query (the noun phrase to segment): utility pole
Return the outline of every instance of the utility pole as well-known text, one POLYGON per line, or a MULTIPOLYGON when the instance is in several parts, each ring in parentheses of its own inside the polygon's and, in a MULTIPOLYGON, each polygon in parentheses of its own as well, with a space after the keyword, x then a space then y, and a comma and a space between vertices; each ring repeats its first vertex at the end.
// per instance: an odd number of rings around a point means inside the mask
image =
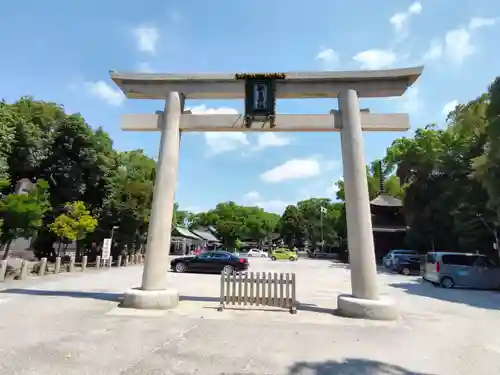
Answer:
POLYGON ((321 252, 324 253, 324 240, 323 223, 323 214, 327 211, 325 207, 321 206, 320 209, 320 221, 321 239, 321 252))
POLYGON ((495 240, 494 247, 498 254, 499 259, 500 261, 500 250, 498 234, 496 228, 493 228, 489 225, 481 214, 477 214, 477 216, 482 222, 488 230, 493 235, 495 240))

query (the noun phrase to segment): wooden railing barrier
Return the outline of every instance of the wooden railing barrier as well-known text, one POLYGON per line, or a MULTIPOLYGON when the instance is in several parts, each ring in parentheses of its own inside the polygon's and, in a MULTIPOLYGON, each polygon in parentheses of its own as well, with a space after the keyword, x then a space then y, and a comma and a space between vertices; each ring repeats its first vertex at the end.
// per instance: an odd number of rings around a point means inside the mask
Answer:
POLYGON ((254 276, 254 272, 246 273, 237 273, 227 274, 222 272, 220 282, 220 302, 218 311, 222 311, 226 305, 247 305, 277 307, 287 309, 293 314, 297 313, 296 290, 296 279, 294 273, 263 273, 257 272, 254 276))

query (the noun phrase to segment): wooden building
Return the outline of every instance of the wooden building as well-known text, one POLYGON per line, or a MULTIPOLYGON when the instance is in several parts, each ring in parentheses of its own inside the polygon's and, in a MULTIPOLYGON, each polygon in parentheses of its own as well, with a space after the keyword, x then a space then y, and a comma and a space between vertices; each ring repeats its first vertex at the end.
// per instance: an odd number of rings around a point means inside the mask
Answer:
POLYGON ((383 180, 381 178, 381 193, 374 199, 370 203, 375 250, 376 257, 378 261, 389 251, 393 249, 406 249, 405 241, 406 233, 409 227, 406 224, 405 217, 403 211, 403 205, 400 199, 385 193, 383 180))

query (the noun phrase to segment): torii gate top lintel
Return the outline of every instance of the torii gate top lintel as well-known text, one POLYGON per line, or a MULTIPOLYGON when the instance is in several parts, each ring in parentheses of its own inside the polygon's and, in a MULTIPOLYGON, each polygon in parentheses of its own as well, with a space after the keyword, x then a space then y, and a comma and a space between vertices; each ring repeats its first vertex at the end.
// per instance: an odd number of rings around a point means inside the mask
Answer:
MULTIPOLYGON (((343 89, 355 89, 358 96, 367 98, 400 96, 418 79, 422 72, 423 66, 409 68, 382 70, 335 71, 279 73, 285 75, 286 79, 276 80, 276 98, 336 98, 343 89)), ((133 73, 110 71, 110 77, 120 88, 127 98, 140 99, 165 99, 168 92, 181 92, 186 99, 245 99, 245 85, 243 80, 236 79, 237 74, 220 73, 202 74, 179 74, 133 73)))

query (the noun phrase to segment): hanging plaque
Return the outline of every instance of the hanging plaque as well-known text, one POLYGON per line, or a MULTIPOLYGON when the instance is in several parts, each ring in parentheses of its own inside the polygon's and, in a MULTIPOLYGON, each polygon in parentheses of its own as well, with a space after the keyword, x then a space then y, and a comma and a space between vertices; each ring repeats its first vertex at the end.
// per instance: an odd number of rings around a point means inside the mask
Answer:
POLYGON ((276 86, 275 81, 278 79, 285 79, 285 73, 266 73, 262 74, 236 74, 235 78, 245 80, 245 127, 250 128, 253 122, 259 122, 264 123, 269 122, 271 128, 275 126, 275 113, 276 99, 275 92, 276 86))

